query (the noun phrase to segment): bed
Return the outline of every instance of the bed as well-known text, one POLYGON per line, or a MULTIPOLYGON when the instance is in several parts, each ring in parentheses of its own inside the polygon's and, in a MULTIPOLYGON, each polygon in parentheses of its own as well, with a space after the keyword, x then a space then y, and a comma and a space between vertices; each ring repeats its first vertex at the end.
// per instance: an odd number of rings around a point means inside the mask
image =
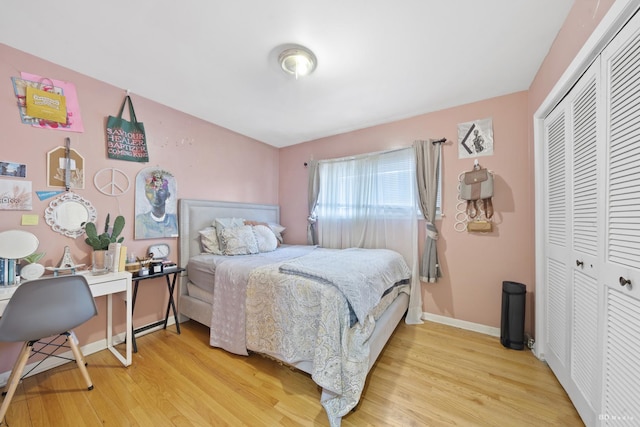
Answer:
POLYGON ((392 251, 353 249, 337 253, 333 250, 300 245, 282 245, 273 251, 248 255, 228 256, 203 252, 202 230, 209 230, 215 220, 241 219, 252 224, 276 225, 280 224, 279 206, 189 199, 180 199, 179 204, 179 263, 187 269, 180 277, 178 307, 182 320, 186 317, 210 327, 210 345, 238 354, 260 353, 308 373, 322 389, 321 402, 332 426, 340 426, 341 420, 358 402, 368 373, 408 307, 408 268, 392 251), (383 297, 373 301, 351 295, 363 291, 351 291, 327 283, 334 283, 334 277, 313 277, 329 264, 338 266, 337 270, 351 277, 366 275, 371 287, 384 287, 383 297), (366 255, 391 264, 380 275, 367 264, 368 272, 352 259, 363 256, 362 251, 368 251, 366 255))

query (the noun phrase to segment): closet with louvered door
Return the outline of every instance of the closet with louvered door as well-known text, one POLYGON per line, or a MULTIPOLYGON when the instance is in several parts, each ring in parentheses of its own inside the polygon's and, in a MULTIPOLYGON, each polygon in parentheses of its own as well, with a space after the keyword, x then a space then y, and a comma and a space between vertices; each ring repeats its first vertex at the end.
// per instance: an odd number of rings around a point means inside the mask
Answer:
POLYGON ((567 392, 586 425, 640 425, 640 258, 640 15, 635 15, 604 49, 565 97, 544 121, 544 138, 545 244, 544 253, 545 359, 567 392))
POLYGON ((545 358, 567 392, 586 424, 595 423, 600 397, 601 355, 595 350, 600 334, 600 288, 598 284, 599 228, 597 224, 602 215, 598 197, 600 193, 599 180, 598 142, 602 127, 602 115, 599 103, 600 86, 599 63, 597 59, 571 91, 545 120, 546 200, 547 210, 546 233, 546 325, 547 351, 545 358))
POLYGON ((640 15, 636 15, 621 31, 602 53, 603 82, 606 89, 605 114, 607 118, 606 143, 601 155, 606 159, 606 174, 604 244, 604 259, 601 278, 605 288, 604 302, 605 318, 604 336, 603 393, 601 418, 604 425, 640 425, 640 405, 637 400, 640 395, 640 15))

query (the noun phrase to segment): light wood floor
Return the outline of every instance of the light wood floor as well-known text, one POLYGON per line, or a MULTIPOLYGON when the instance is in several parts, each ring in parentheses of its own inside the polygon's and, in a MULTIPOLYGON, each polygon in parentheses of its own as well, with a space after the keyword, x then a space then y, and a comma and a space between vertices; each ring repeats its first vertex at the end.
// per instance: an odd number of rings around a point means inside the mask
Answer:
MULTIPOLYGON (((236 356, 208 346, 208 328, 191 321, 181 325, 183 334, 177 335, 173 327, 140 337, 132 366, 125 368, 106 350, 87 356, 88 367, 95 389, 87 392, 80 373, 73 362, 26 379, 19 386, 6 418, 10 427, 83 426, 302 426, 326 426, 328 422, 319 401, 320 391, 307 374, 295 371, 255 354, 248 357, 236 356)), ((565 393, 547 366, 529 352, 504 349, 496 338, 429 322, 418 326, 408 326, 401 322, 370 375, 359 407, 343 419, 342 426, 579 426, 583 425, 565 393)))

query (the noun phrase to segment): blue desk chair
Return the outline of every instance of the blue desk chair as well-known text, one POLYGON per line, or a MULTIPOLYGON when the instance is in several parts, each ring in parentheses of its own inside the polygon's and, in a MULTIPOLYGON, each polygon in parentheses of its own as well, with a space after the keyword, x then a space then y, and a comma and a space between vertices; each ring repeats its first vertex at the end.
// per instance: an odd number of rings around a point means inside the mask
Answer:
POLYGON ((70 347, 76 362, 87 384, 88 390, 93 390, 93 384, 86 368, 84 357, 71 330, 98 314, 96 305, 85 277, 81 275, 67 275, 28 281, 18 286, 0 318, 0 342, 23 342, 22 348, 8 380, 4 400, 0 409, 0 424, 4 421, 7 410, 31 353, 57 357, 53 352, 62 347, 70 347), (54 336, 64 336, 67 344, 53 344, 54 340, 43 342, 39 340, 54 336), (34 344, 42 344, 41 348, 34 348, 34 344))

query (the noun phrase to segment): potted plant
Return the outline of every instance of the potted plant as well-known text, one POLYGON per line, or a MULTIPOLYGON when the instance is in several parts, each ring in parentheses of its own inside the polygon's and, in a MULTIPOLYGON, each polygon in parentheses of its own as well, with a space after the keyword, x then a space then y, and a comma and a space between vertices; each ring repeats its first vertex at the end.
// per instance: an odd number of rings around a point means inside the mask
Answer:
POLYGON ((31 280, 39 278, 44 274, 45 268, 43 265, 38 263, 39 260, 43 258, 46 253, 43 252, 39 253, 34 253, 20 259, 29 263, 21 267, 20 272, 20 276, 25 280, 31 280))
POLYGON ((84 227, 86 235, 85 242, 93 248, 92 260, 94 273, 97 271, 108 272, 108 263, 105 263, 105 254, 111 243, 122 243, 125 237, 119 237, 125 225, 125 221, 124 217, 120 215, 115 218, 112 229, 109 228, 110 219, 110 215, 107 214, 103 233, 99 234, 95 223, 91 222, 84 223, 84 227))

